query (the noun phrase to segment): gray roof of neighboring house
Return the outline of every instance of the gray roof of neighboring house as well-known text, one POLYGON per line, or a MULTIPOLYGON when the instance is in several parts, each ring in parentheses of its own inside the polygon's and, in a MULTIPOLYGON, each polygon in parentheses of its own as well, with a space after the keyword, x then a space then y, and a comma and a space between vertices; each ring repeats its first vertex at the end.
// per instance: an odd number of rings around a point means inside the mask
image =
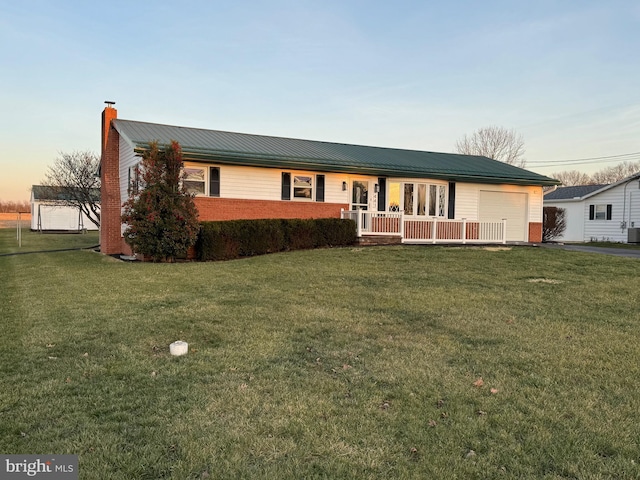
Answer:
POLYGON ((168 145, 173 139, 181 144, 185 161, 204 161, 226 164, 268 167, 400 177, 436 178, 448 180, 487 183, 504 183, 524 185, 558 185, 557 180, 485 157, 355 145, 209 130, 116 119, 113 123, 118 132, 132 144, 137 152, 146 150, 150 142, 156 141, 161 145, 168 145))
POLYGON ((584 197, 584 196, 594 192, 606 186, 606 184, 602 184, 598 185, 585 185, 575 186, 559 187, 553 191, 548 192, 544 196, 544 200, 564 200, 584 197))
POLYGON ((591 197, 626 183, 629 183, 636 180, 640 180, 640 172, 639 172, 610 184, 574 186, 570 187, 561 187, 549 192, 544 195, 544 201, 550 200, 553 201, 569 201, 573 200, 578 201, 591 197))
MULTIPOLYGON (((32 189, 33 200, 38 201, 63 202, 73 201, 75 199, 71 194, 70 189, 52 186, 34 185, 33 184, 32 189)), ((91 195, 94 201, 100 201, 101 191, 100 193, 100 188, 93 188, 91 191, 91 195)))

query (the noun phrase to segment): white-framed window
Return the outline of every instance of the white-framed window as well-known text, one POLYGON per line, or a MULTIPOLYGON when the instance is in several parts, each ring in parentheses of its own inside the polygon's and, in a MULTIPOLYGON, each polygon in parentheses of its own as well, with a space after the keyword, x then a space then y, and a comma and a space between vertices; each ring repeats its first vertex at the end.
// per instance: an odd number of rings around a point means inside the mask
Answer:
POLYGON ((141 185, 142 181, 141 182, 140 162, 135 165, 128 168, 128 185, 127 192, 129 196, 137 195, 142 187, 141 185))
POLYGON ((324 202, 325 178, 325 174, 315 174, 296 172, 282 172, 281 193, 281 200, 309 201, 324 202))
POLYGON ((388 211, 395 212, 403 211, 406 216, 415 216, 446 217, 447 188, 446 185, 431 184, 419 182, 389 182, 388 193, 388 211))
POLYGON ((612 220, 612 204, 593 204, 589 206, 589 220, 612 220))
POLYGON ((183 176, 182 180, 184 189, 191 194, 200 195, 204 195, 206 188, 206 167, 187 167, 185 166, 183 170, 183 176))
POLYGON ((220 168, 212 166, 190 165, 185 165, 183 169, 183 174, 182 179, 183 185, 186 191, 197 196, 201 196, 220 197, 220 168))
POLYGON ((293 174, 293 194, 292 199, 313 200, 313 183, 314 177, 311 175, 293 174))

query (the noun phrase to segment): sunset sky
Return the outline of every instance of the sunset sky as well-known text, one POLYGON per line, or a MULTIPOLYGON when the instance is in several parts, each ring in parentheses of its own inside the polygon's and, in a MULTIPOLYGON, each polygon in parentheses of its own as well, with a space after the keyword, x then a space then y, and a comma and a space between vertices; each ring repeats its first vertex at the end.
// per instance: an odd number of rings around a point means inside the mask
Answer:
POLYGON ((636 1, 417 1, 284 0, 223 2, 211 1, 31 1, 12 2, 0 0, 0 200, 28 200, 31 185, 38 184, 59 152, 89 150, 100 153, 100 115, 105 100, 115 100, 119 118, 249 133, 452 153, 457 139, 482 127, 495 125, 515 130, 525 138, 527 168, 546 175, 574 168, 588 173, 624 160, 640 161, 640 2, 636 1))

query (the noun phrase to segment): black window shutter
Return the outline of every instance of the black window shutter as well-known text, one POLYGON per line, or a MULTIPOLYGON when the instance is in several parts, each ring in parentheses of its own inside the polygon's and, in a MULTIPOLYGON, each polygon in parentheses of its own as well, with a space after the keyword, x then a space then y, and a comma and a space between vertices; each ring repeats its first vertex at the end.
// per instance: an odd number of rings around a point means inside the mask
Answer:
POLYGON ((606 209, 606 220, 611 220, 612 218, 612 204, 607 204, 606 209))
POLYGON ((324 202, 325 190, 325 175, 316 175, 316 201, 319 202, 324 202))
POLYGON ((455 182, 449 182, 449 186, 448 207, 448 214, 447 218, 450 219, 455 219, 455 202, 456 186, 455 182))
POLYGON ((378 196, 378 211, 386 211, 386 178, 380 177, 378 180, 379 191, 378 196))
POLYGON ((281 199, 284 200, 290 200, 291 196, 291 174, 288 172, 282 172, 282 192, 281 199))
POLYGON ((220 197, 220 169, 217 167, 210 167, 209 195, 212 197, 220 197))
POLYGON ((589 220, 594 220, 595 218, 595 205, 589 205, 589 220))

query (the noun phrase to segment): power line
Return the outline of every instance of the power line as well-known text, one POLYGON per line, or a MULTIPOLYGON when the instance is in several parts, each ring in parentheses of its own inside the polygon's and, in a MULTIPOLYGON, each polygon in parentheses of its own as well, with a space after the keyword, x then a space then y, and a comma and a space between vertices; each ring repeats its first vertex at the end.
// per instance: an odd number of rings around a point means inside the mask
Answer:
POLYGON ((618 163, 640 161, 640 156, 636 157, 628 157, 625 159, 593 160, 591 161, 567 162, 551 162, 543 164, 531 164, 527 161, 527 166, 532 166, 542 168, 558 166, 585 165, 618 163))
POLYGON ((533 160, 533 162, 549 163, 550 162, 567 162, 580 161, 595 160, 615 158, 640 155, 640 151, 638 152, 634 152, 616 155, 612 155, 599 157, 592 157, 573 159, 546 160, 533 160))
POLYGON ((634 152, 625 154, 597 157, 592 157, 576 159, 546 160, 538 160, 528 161, 526 165, 534 167, 537 166, 539 167, 546 166, 560 166, 573 165, 597 163, 603 163, 627 161, 636 159, 640 160, 640 152, 634 152))

